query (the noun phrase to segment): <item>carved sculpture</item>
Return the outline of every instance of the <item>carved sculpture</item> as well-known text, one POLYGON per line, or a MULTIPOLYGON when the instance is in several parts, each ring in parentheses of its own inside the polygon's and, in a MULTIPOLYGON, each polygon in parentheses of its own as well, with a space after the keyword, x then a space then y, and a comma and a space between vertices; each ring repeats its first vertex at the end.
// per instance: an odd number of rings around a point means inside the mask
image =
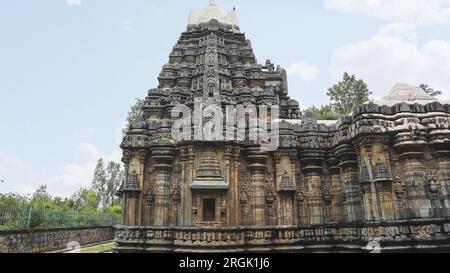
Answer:
POLYGON ((118 250, 159 249, 171 250, 186 247, 219 247, 244 249, 254 243, 269 244, 299 242, 320 234, 320 240, 326 240, 331 231, 325 227, 335 224, 339 235, 333 238, 358 241, 370 238, 377 229, 389 239, 403 232, 395 223, 415 219, 419 236, 441 232, 428 224, 419 224, 420 220, 450 217, 450 153, 448 148, 450 136, 450 105, 427 96, 414 87, 398 84, 382 102, 375 101, 355 107, 352 115, 330 122, 319 121, 309 114, 302 115, 298 102, 289 97, 286 71, 267 60, 264 65, 257 64, 251 44, 240 31, 233 14, 225 15, 214 7, 208 7, 203 16, 191 18, 187 31, 183 33, 158 78, 159 86, 149 91, 143 109, 145 119, 131 126, 121 145, 127 177, 117 194, 123 199, 124 224, 117 232, 118 250), (177 141, 172 138, 171 129, 174 122, 170 112, 176 104, 182 103, 194 111, 194 98, 201 98, 206 105, 213 105, 224 110, 227 104, 240 105, 276 103, 280 110, 280 145, 275 152, 263 152, 248 140, 222 141, 213 142, 188 140, 177 141), (376 226, 382 222, 394 223, 387 229, 376 226), (205 22, 208 13, 219 17, 205 22), (362 222, 369 222, 369 228, 362 222))

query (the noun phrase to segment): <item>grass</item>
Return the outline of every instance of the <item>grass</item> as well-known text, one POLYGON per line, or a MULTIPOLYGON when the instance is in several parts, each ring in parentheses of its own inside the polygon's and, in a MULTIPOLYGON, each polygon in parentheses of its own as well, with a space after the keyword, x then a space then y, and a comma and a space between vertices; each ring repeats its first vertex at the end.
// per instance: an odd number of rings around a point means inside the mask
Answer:
POLYGON ((89 248, 83 250, 82 248, 81 253, 101 253, 106 252, 112 250, 115 245, 115 243, 113 242, 105 244, 104 244, 89 248))

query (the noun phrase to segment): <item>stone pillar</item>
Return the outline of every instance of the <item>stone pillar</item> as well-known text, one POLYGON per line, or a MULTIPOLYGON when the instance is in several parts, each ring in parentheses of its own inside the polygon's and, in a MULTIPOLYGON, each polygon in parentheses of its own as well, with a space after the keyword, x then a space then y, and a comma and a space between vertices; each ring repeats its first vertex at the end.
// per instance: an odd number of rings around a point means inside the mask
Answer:
POLYGON ((121 187, 118 192, 118 196, 123 199, 122 200, 122 215, 123 225, 129 225, 128 214, 128 203, 127 196, 124 191, 127 183, 127 180, 129 172, 129 165, 131 158, 131 151, 127 150, 123 151, 122 161, 124 164, 124 180, 121 187))
POLYGON ((340 176, 340 168, 338 167, 339 161, 331 151, 327 158, 327 166, 329 173, 330 184, 331 206, 332 210, 331 211, 331 218, 329 219, 331 223, 340 223, 344 220, 343 209, 343 204, 344 198, 342 190, 342 186, 340 176))
POLYGON ((318 166, 308 166, 303 168, 304 174, 306 180, 307 186, 307 197, 308 217, 309 219, 308 224, 323 224, 323 209, 322 211, 323 206, 321 190, 321 180, 320 176, 322 168, 318 166))
POLYGON ((426 172, 423 160, 424 156, 424 149, 427 143, 426 137, 426 133, 415 130, 408 131, 399 133, 395 136, 394 147, 398 154, 402 172, 402 176, 406 187, 406 198, 408 210, 408 219, 421 218, 427 218, 431 217, 431 203, 428 194, 426 179, 426 172))
POLYGON ((344 197, 344 214, 346 217, 345 221, 350 223, 355 222, 362 221, 363 217, 362 209, 362 205, 361 188, 359 183, 358 174, 358 163, 357 163, 355 150, 353 146, 349 144, 343 144, 335 148, 334 152, 340 162, 338 166, 340 167, 341 173, 341 179, 343 187, 344 197))
MULTIPOLYGON (((297 184, 298 182, 296 180, 297 176, 298 154, 297 150, 293 150, 289 153, 291 164, 291 173, 292 185, 294 190, 297 189, 297 184)), ((298 213, 295 190, 293 193, 294 193, 290 198, 290 205, 292 212, 292 225, 296 225, 298 223, 297 218, 298 220, 297 211, 298 213)))
POLYGON ((125 180, 123 188, 121 191, 123 195, 123 210, 124 208, 123 217, 124 225, 133 226, 141 225, 142 221, 141 190, 142 192, 144 173, 143 175, 145 160, 145 150, 135 151, 136 152, 128 151, 124 152, 123 162, 125 163, 125 180))
POLYGON ((430 213, 431 205, 428 195, 425 183, 426 176, 425 173, 425 168, 422 162, 421 163, 423 154, 421 153, 413 154, 415 153, 405 153, 400 156, 402 164, 403 175, 406 187, 406 191, 407 205, 409 209, 410 214, 408 218, 414 219, 415 218, 426 218, 430 217, 430 213))
POLYGON ((266 226, 265 203, 265 191, 264 187, 265 181, 265 176, 267 156, 263 151, 262 153, 259 147, 251 147, 246 151, 248 152, 247 157, 248 167, 251 173, 250 184, 250 203, 251 225, 254 226, 266 226))
POLYGON ((355 144, 358 148, 359 175, 359 179, 362 186, 364 215, 366 221, 390 221, 395 220, 395 208, 394 199, 392 191, 392 176, 390 167, 390 163, 388 147, 390 142, 389 136, 379 135, 374 134, 361 137, 355 140, 355 144))
POLYGON ((154 194, 154 226, 168 226, 170 222, 170 181, 171 173, 174 156, 174 151, 173 147, 167 147, 152 147, 152 160, 154 161, 155 165, 154 165, 156 177, 156 182, 154 194))
POLYGON ((323 165, 325 157, 325 152, 321 150, 302 150, 300 156, 302 164, 302 169, 306 182, 306 189, 308 212, 308 224, 323 224, 323 209, 322 188, 321 177, 323 170, 323 165))
POLYGON ((282 225, 283 209, 283 199, 280 195, 278 190, 280 186, 281 180, 283 173, 281 169, 281 162, 282 152, 279 150, 275 152, 274 153, 273 159, 274 157, 275 181, 276 189, 278 193, 278 197, 281 197, 274 200, 271 210, 275 210, 276 208, 276 216, 277 220, 274 224, 279 223, 277 224, 282 225))
POLYGON ((234 216, 236 212, 236 209, 234 201, 236 199, 236 194, 238 191, 233 180, 233 163, 232 156, 233 148, 230 146, 226 146, 224 149, 224 154, 223 158, 225 161, 225 166, 224 179, 225 183, 229 185, 231 190, 222 198, 222 204, 221 216, 227 220, 225 222, 223 218, 221 222, 231 226, 235 225, 234 222, 234 216), (226 204, 229 204, 227 209, 226 204))
POLYGON ((450 217, 450 151, 440 146, 438 147, 433 147, 434 151, 432 154, 434 159, 428 167, 428 186, 433 199, 435 203, 433 207, 435 212, 435 217, 450 217))
POLYGON ((239 204, 239 179, 240 157, 240 148, 236 147, 234 147, 232 153, 232 160, 233 164, 231 182, 231 202, 233 205, 233 212, 230 212, 231 216, 231 220, 230 225, 233 226, 238 226, 241 213, 239 209, 240 205, 239 204))
POLYGON ((181 190, 183 193, 183 199, 182 203, 183 209, 183 226, 193 226, 192 220, 193 204, 192 195, 191 191, 189 187, 192 182, 193 182, 194 178, 194 171, 195 173, 194 163, 195 155, 193 146, 190 146, 185 149, 185 167, 184 174, 182 178, 183 185, 181 190))
POLYGON ((449 143, 442 140, 450 138, 450 134, 449 130, 443 130, 438 127, 444 127, 445 129, 445 124, 441 124, 444 126, 437 126, 439 129, 434 130, 429 133, 429 144, 432 149, 432 155, 436 164, 435 168, 436 174, 435 174, 437 190, 439 198, 441 208, 440 217, 450 217, 450 147, 449 143))
POLYGON ((187 186, 190 185, 186 183, 186 179, 187 159, 188 149, 184 147, 183 147, 179 149, 180 157, 180 163, 181 171, 180 178, 181 182, 180 189, 180 203, 182 207, 183 208, 179 210, 178 214, 180 226, 186 226, 185 221, 185 211, 184 206, 185 208, 186 191, 189 187, 187 186))
POLYGON ((145 206, 143 198, 142 191, 144 189, 145 183, 144 184, 145 176, 145 167, 147 159, 147 151, 145 150, 140 150, 137 152, 137 156, 139 160, 138 177, 139 188, 142 192, 137 196, 136 203, 137 201, 136 208, 137 213, 136 218, 136 225, 140 226, 143 225, 145 216, 144 211, 145 206))

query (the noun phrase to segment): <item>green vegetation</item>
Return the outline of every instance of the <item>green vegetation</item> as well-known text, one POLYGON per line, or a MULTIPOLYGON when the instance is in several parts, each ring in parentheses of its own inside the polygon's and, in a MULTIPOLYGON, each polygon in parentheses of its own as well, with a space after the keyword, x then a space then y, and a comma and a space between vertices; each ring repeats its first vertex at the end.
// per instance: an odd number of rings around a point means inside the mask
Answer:
POLYGON ((317 108, 314 106, 305 110, 305 113, 310 114, 319 120, 337 120, 341 117, 335 112, 334 112, 331 105, 327 105, 323 106, 319 107, 321 108, 317 108))
POLYGON ((144 116, 143 109, 142 109, 145 104, 145 99, 136 98, 135 101, 134 105, 132 105, 130 110, 128 113, 127 121, 126 125, 122 131, 123 136, 125 136, 128 130, 130 125, 135 122, 138 122, 143 120, 143 114, 144 116))
MULTIPOLYGON (((120 222, 122 211, 122 206, 121 201, 116 195, 125 178, 124 172, 121 164, 113 161, 105 163, 103 159, 99 159, 94 172, 90 187, 86 188, 81 188, 69 198, 52 197, 48 192, 46 185, 40 186, 31 197, 13 193, 0 194, 0 230, 47 227, 65 227, 98 226, 116 224, 120 222)), ((123 131, 124 135, 131 123, 143 120, 143 113, 144 99, 136 99, 135 103, 130 109, 128 113, 127 124, 123 131)))
POLYGON ((327 94, 331 102, 329 105, 322 106, 321 108, 317 108, 314 106, 305 110, 305 113, 310 113, 319 120, 336 120, 343 116, 349 115, 352 111, 354 106, 361 105, 369 100, 369 95, 372 94, 363 80, 357 79, 355 75, 349 75, 346 71, 343 76, 343 80, 334 85, 328 89, 327 94))
POLYGON ((108 226, 120 223, 121 213, 121 202, 115 195, 123 180, 124 176, 123 171, 120 164, 111 161, 105 169, 103 166, 103 161, 101 158, 98 162, 91 186, 90 188, 81 188, 69 198, 52 197, 48 192, 46 185, 42 185, 33 193, 31 197, 21 195, 14 193, 0 194, 0 230, 11 230, 16 229, 62 227, 108 226))

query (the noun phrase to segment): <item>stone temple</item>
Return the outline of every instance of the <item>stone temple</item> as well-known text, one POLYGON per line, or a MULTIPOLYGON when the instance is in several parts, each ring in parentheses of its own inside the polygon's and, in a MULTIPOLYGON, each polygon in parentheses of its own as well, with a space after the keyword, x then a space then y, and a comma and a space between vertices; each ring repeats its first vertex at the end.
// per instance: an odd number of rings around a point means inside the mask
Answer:
POLYGON ((227 252, 258 251, 292 251, 296 252, 327 251, 364 251, 380 246, 385 251, 416 251, 419 244, 422 249, 450 249, 450 104, 431 97, 421 89, 407 84, 397 84, 382 101, 374 101, 354 108, 353 113, 336 121, 320 121, 301 112, 298 102, 289 97, 286 71, 268 60, 262 65, 257 63, 251 43, 240 29, 235 11, 225 12, 214 3, 197 13, 191 13, 186 31, 181 34, 158 78, 159 86, 149 91, 143 110, 143 121, 132 124, 121 145, 126 173, 126 178, 118 194, 123 200, 123 225, 117 227, 116 238, 118 252, 214 251, 227 252), (188 139, 176 142, 171 132, 175 120, 170 113, 179 104, 194 108, 194 98, 202 98, 205 103, 219 105, 224 112, 227 105, 279 105, 279 147, 274 151, 263 151, 257 144, 244 140, 201 141, 188 139))

